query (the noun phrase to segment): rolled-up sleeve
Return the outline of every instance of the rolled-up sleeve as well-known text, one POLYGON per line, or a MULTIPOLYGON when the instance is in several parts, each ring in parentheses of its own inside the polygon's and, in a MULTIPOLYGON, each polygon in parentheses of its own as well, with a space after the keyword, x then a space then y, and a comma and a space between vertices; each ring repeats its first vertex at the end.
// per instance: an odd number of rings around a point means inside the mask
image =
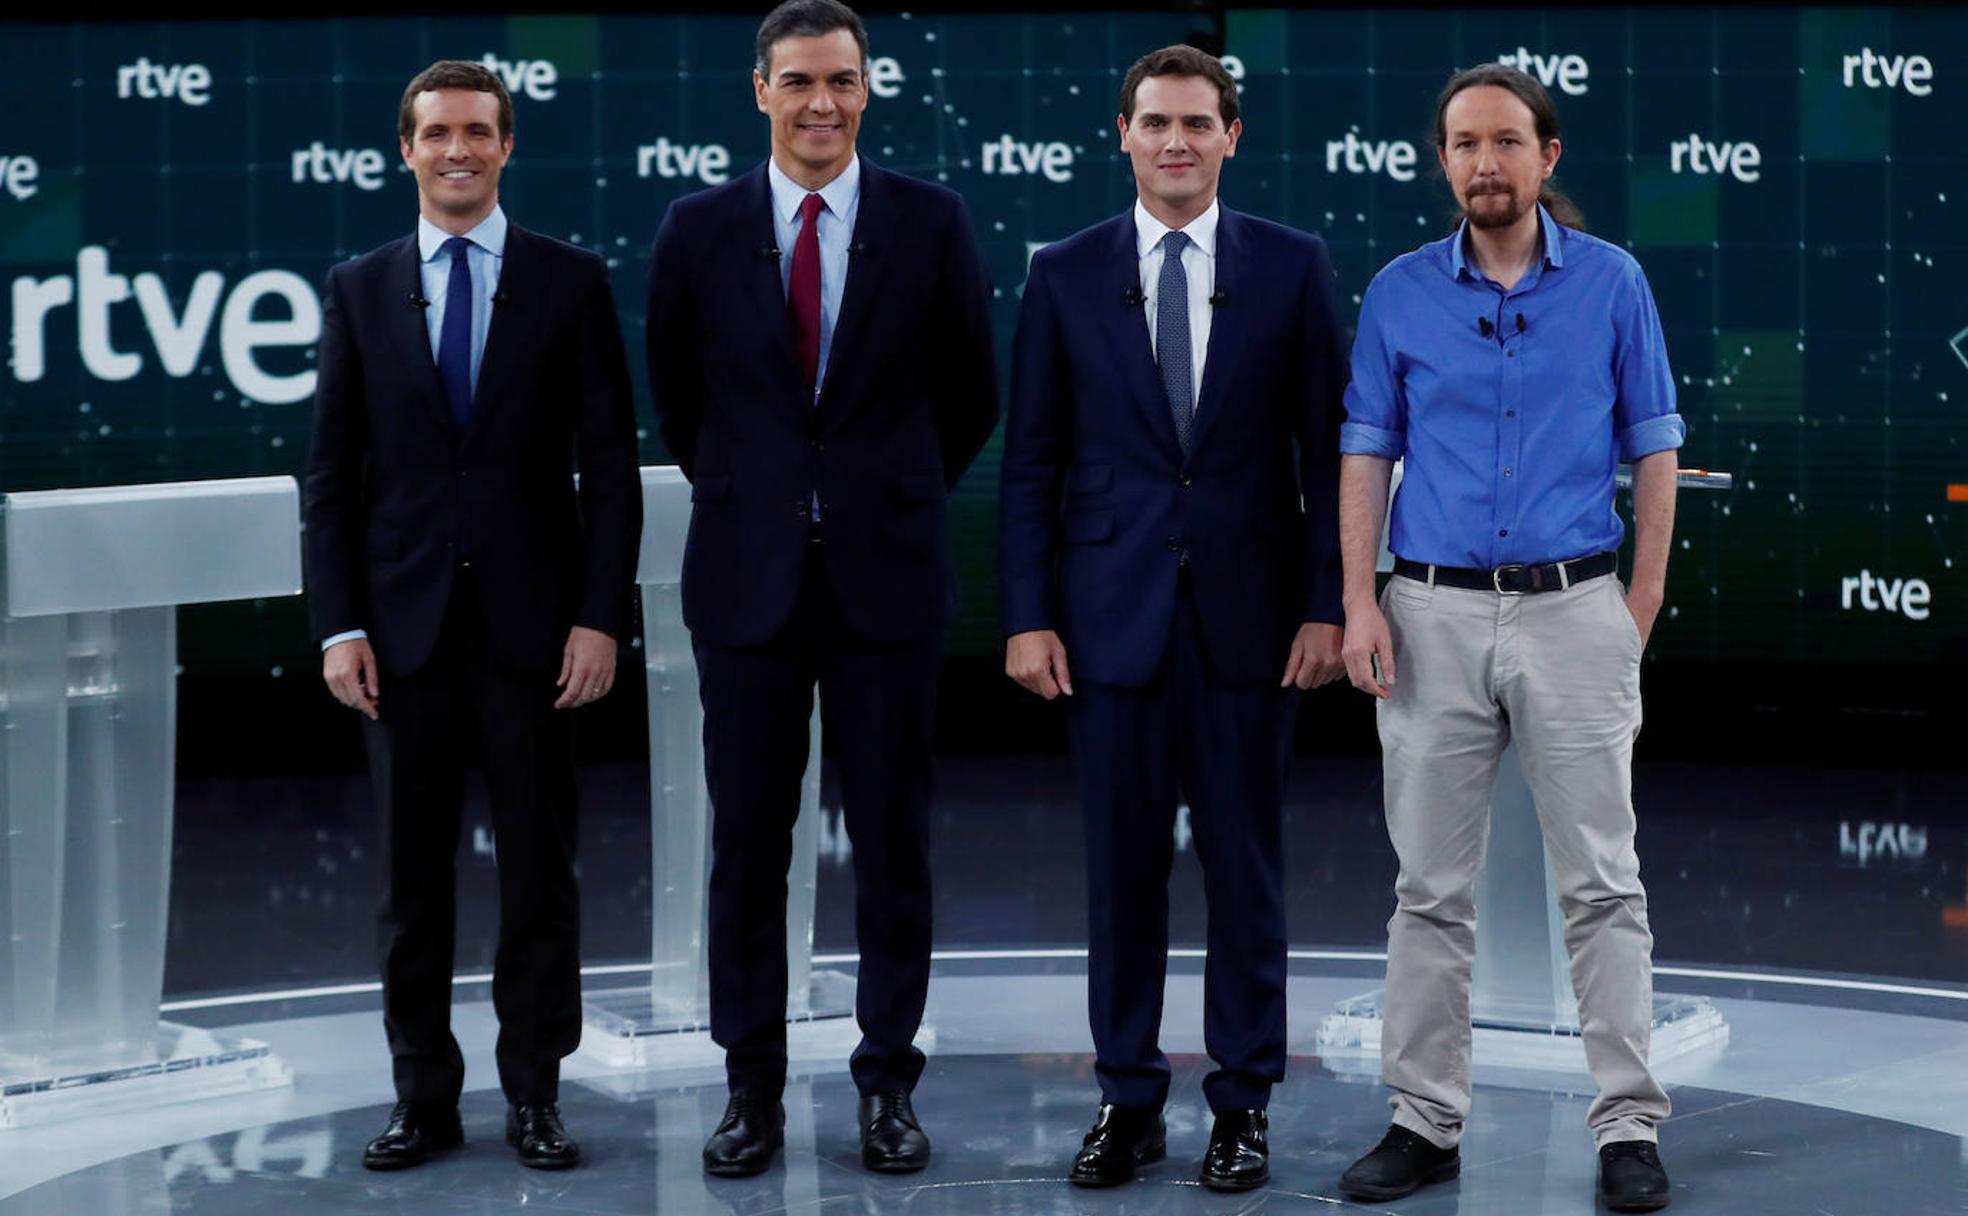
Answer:
POLYGON ((1655 301, 1642 271, 1636 262, 1625 280, 1625 297, 1614 311, 1618 328, 1615 350, 1616 397, 1614 411, 1620 459, 1629 463, 1656 452, 1680 448, 1687 432, 1684 420, 1676 412, 1676 393, 1655 301))
POLYGON ((1396 368, 1379 319, 1385 293, 1382 279, 1376 279, 1363 299, 1351 359, 1351 379, 1344 397, 1345 419, 1340 429, 1341 453, 1401 459, 1406 449, 1406 408, 1396 368))

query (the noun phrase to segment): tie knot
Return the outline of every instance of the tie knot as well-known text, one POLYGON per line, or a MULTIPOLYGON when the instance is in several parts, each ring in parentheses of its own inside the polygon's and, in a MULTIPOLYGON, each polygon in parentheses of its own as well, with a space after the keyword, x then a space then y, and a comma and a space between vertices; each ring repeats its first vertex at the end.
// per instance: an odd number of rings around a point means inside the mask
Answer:
POLYGON ((802 202, 801 210, 804 221, 809 224, 813 223, 820 212, 825 206, 825 201, 819 193, 809 193, 802 202))
POLYGON ((444 241, 441 247, 441 252, 448 254, 454 261, 464 259, 472 243, 465 238, 454 236, 444 241))
POLYGON ((1174 257, 1179 256, 1190 242, 1190 238, 1183 232, 1179 230, 1171 230, 1165 234, 1162 243, 1166 256, 1174 257))

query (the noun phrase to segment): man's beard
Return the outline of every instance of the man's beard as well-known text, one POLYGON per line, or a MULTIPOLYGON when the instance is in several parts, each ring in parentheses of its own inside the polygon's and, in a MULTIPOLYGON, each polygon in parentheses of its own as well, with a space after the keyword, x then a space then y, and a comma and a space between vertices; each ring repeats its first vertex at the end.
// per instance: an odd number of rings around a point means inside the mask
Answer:
POLYGON ((1519 222, 1530 208, 1522 202, 1513 187, 1506 186, 1502 189, 1471 195, 1463 208, 1465 217, 1472 227, 1484 229, 1507 228, 1519 222), (1493 210, 1486 206, 1480 212, 1476 206, 1478 199, 1500 194, 1508 200, 1509 205, 1502 210, 1493 210))

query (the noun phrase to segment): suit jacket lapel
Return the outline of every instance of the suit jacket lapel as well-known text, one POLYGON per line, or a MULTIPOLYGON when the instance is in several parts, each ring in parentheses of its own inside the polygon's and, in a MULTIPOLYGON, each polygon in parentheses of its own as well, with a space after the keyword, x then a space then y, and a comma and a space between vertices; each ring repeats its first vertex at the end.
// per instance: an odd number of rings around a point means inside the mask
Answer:
POLYGON ((414 232, 391 257, 388 272, 391 281, 385 298, 390 302, 387 325, 402 362, 420 396, 430 408, 434 422, 448 431, 452 429, 448 407, 431 348, 427 316, 428 304, 420 306, 414 302, 424 300, 420 249, 414 232))
POLYGON ((1191 453, 1199 449, 1216 421, 1229 405, 1229 389, 1234 380, 1241 351, 1250 326, 1238 323, 1239 317, 1230 310, 1240 304, 1249 308, 1254 285, 1248 262, 1245 234, 1241 217, 1227 208, 1220 209, 1217 233, 1215 294, 1223 303, 1210 306, 1213 312, 1197 412, 1192 426, 1191 453))
POLYGON ((791 314, 782 277, 782 267, 793 255, 792 249, 778 249, 776 220, 766 164, 762 163, 745 178, 738 214, 732 220, 734 252, 744 269, 739 274, 752 298, 755 315, 766 332, 774 355, 787 381, 798 382, 802 377, 795 347, 791 314))
POLYGON ((528 335, 538 327, 543 294, 547 288, 538 275, 537 251, 532 234, 514 224, 509 224, 492 313, 464 437, 466 444, 484 429, 486 417, 502 399, 513 378, 515 366, 528 335))
POLYGON ((854 343, 866 327, 868 310, 879 289, 886 234, 892 233, 895 220, 886 173, 862 157, 859 203, 850 245, 841 310, 834 327, 827 360, 828 379, 833 379, 834 370, 848 363, 843 356, 851 351, 854 343))
POLYGON ((1180 446, 1166 392, 1163 388, 1147 330, 1144 305, 1140 302, 1141 284, 1136 229, 1131 210, 1113 222, 1115 230, 1103 257, 1094 309, 1104 318, 1108 336, 1131 394, 1153 433, 1179 458, 1180 446))

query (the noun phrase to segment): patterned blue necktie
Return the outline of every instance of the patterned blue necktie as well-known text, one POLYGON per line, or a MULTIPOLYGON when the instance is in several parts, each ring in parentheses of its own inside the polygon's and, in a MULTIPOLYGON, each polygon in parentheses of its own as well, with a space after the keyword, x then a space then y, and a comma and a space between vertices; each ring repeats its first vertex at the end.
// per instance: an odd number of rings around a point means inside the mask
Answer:
POLYGON ((1185 455, 1189 452, 1194 401, 1192 387, 1192 359, 1187 280, 1181 256, 1190 239, 1181 231, 1169 231, 1162 240, 1164 256, 1158 280, 1156 300, 1156 352, 1179 443, 1185 455))
POLYGON ((462 237, 450 237, 440 249, 452 258, 441 324, 437 364, 454 425, 462 433, 469 420, 472 398, 471 371, 471 339, 474 296, 467 254, 471 243, 462 237))

